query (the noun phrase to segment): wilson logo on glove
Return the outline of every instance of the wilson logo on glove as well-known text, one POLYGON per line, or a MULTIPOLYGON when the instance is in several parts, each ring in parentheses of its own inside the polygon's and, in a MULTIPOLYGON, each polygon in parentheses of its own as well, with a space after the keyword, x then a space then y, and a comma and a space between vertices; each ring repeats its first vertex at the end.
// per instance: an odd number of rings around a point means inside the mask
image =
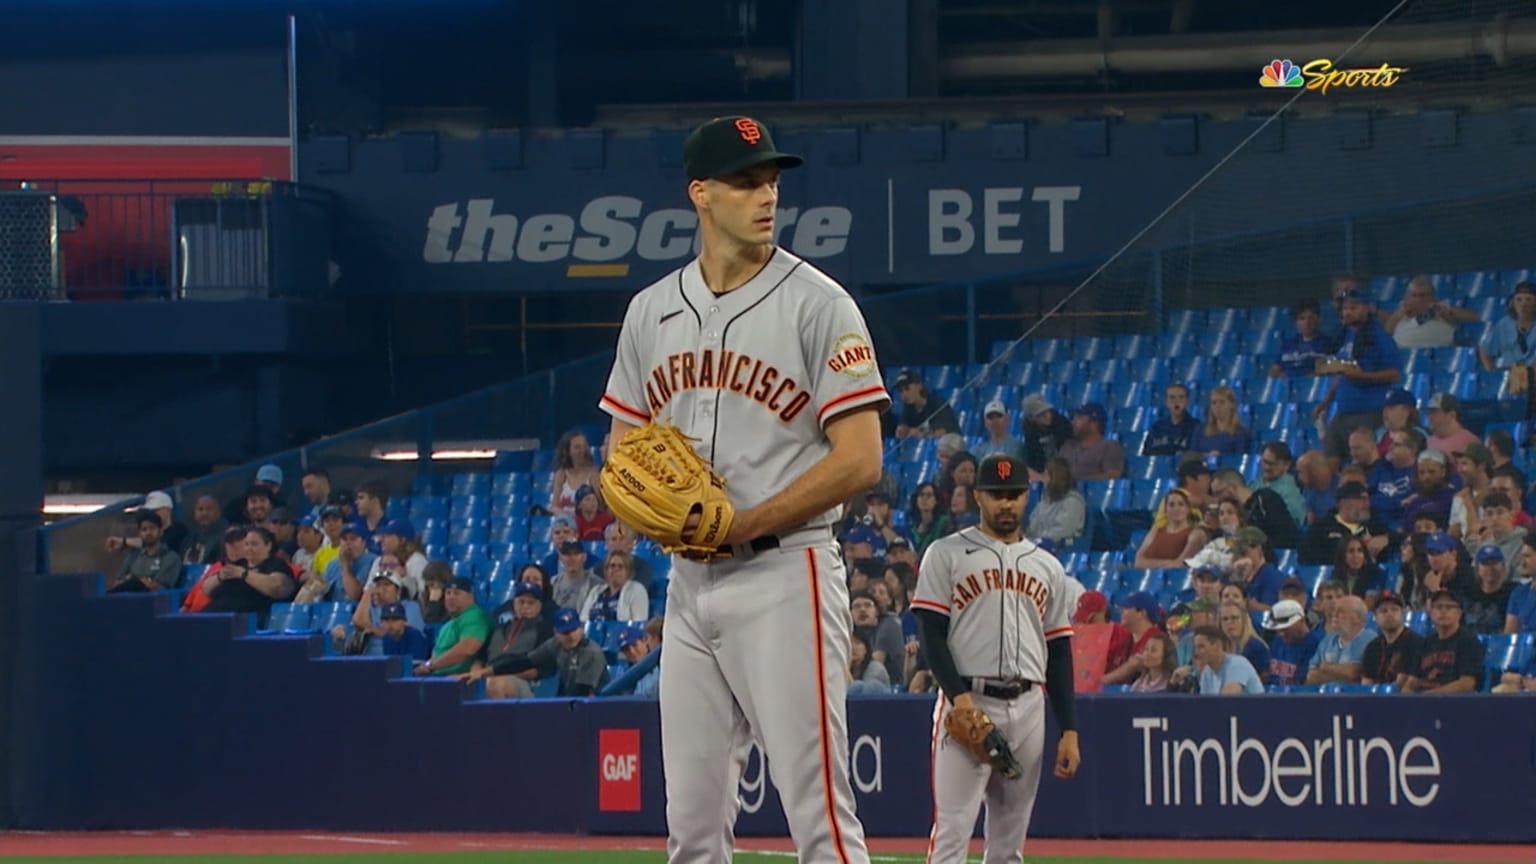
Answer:
POLYGON ((653 422, 630 430, 614 445, 598 479, 603 499, 612 513, 628 527, 658 542, 667 553, 716 554, 734 519, 734 506, 725 493, 726 482, 692 448, 691 441, 676 425, 653 422), (690 515, 699 517, 693 536, 684 539, 690 515))

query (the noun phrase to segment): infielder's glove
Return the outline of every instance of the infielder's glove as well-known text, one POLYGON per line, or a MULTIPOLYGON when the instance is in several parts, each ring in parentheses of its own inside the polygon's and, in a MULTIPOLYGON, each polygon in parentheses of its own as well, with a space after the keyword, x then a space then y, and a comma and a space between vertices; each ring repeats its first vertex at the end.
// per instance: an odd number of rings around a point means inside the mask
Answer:
POLYGON ((652 422, 626 432, 612 448, 598 478, 603 498, 609 510, 624 524, 659 543, 667 553, 715 553, 731 527, 735 509, 725 492, 726 482, 691 448, 690 440, 674 425, 652 422), (687 518, 696 512, 700 519, 690 541, 683 541, 687 518))
POLYGON ((959 744, 967 748, 979 762, 990 765, 1009 780, 1018 779, 1022 774, 1022 770, 1006 739, 987 714, 976 708, 954 708, 947 716, 944 722, 946 733, 959 744))

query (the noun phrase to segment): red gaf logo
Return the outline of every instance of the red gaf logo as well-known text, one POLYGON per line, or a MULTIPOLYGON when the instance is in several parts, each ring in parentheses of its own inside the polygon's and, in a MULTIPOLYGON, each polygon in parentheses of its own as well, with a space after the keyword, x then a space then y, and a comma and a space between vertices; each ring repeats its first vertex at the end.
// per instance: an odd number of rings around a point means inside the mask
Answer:
POLYGON ((598 806, 599 812, 637 812, 641 810, 640 750, 640 734, 638 729, 603 729, 599 731, 598 752, 599 771, 598 806))
POLYGON ((743 140, 750 144, 756 144, 762 139, 762 133, 757 123, 753 120, 749 118, 740 118, 735 121, 734 125, 743 140))
POLYGON ((999 479, 1003 481, 1007 481, 1011 475, 1012 469, 1011 462, 1005 461, 999 461, 996 465, 996 469, 999 479))

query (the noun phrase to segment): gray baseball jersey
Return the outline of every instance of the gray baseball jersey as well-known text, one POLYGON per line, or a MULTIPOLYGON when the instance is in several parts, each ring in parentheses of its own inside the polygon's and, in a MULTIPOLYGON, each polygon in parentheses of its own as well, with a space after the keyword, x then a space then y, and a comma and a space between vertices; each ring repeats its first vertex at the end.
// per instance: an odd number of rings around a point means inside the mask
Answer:
POLYGON ((923 555, 912 606, 945 614, 950 618, 949 642, 958 672, 965 677, 1019 678, 1044 684, 1047 640, 1072 634, 1065 572, 1056 558, 1026 538, 1008 545, 972 527, 934 542, 923 555))
MULTIPOLYGON (((754 279, 725 295, 715 296, 702 282, 697 259, 640 292, 629 304, 607 389, 599 405, 606 413, 630 423, 644 424, 653 417, 676 424, 684 433, 699 440, 695 447, 727 481, 727 492, 737 508, 749 508, 769 498, 820 460, 831 449, 822 431, 826 420, 845 410, 889 402, 863 317, 850 295, 832 279, 794 255, 778 249, 754 279)), ((831 525, 841 514, 835 509, 808 524, 831 525)))

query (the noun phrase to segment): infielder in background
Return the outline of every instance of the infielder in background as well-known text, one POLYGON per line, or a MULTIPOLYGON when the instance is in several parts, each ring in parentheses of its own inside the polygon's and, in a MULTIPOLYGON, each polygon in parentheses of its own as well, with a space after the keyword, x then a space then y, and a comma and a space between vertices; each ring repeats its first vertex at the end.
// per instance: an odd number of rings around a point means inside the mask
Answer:
POLYGON ((1053 771, 1060 779, 1075 776, 1080 759, 1075 728, 1070 615, 1063 568, 1055 557, 1021 535, 1020 520, 1027 502, 1028 468, 1017 458, 996 454, 981 462, 974 487, 981 523, 934 542, 925 553, 911 607, 916 615, 922 647, 942 692, 935 709, 932 757, 935 820, 927 860, 931 864, 963 864, 983 797, 986 803, 984 864, 1019 864, 1038 788, 1044 747, 1046 690, 1061 733, 1053 771))
POLYGON ((845 571, 833 532, 845 498, 874 486, 881 474, 880 412, 890 403, 862 315, 849 294, 828 276, 773 243, 780 170, 800 165, 800 158, 777 152, 767 129, 748 117, 724 117, 698 127, 683 144, 688 195, 698 215, 699 257, 639 293, 628 306, 602 408, 613 417, 611 439, 616 450, 626 432, 655 420, 675 423, 722 478, 734 512, 728 523, 689 519, 684 541, 714 535, 716 554, 675 555, 668 590, 659 691, 670 854, 671 864, 717 864, 731 859, 741 771, 752 736, 761 743, 801 862, 863 864, 869 860, 849 781, 845 697, 851 624, 845 571))

